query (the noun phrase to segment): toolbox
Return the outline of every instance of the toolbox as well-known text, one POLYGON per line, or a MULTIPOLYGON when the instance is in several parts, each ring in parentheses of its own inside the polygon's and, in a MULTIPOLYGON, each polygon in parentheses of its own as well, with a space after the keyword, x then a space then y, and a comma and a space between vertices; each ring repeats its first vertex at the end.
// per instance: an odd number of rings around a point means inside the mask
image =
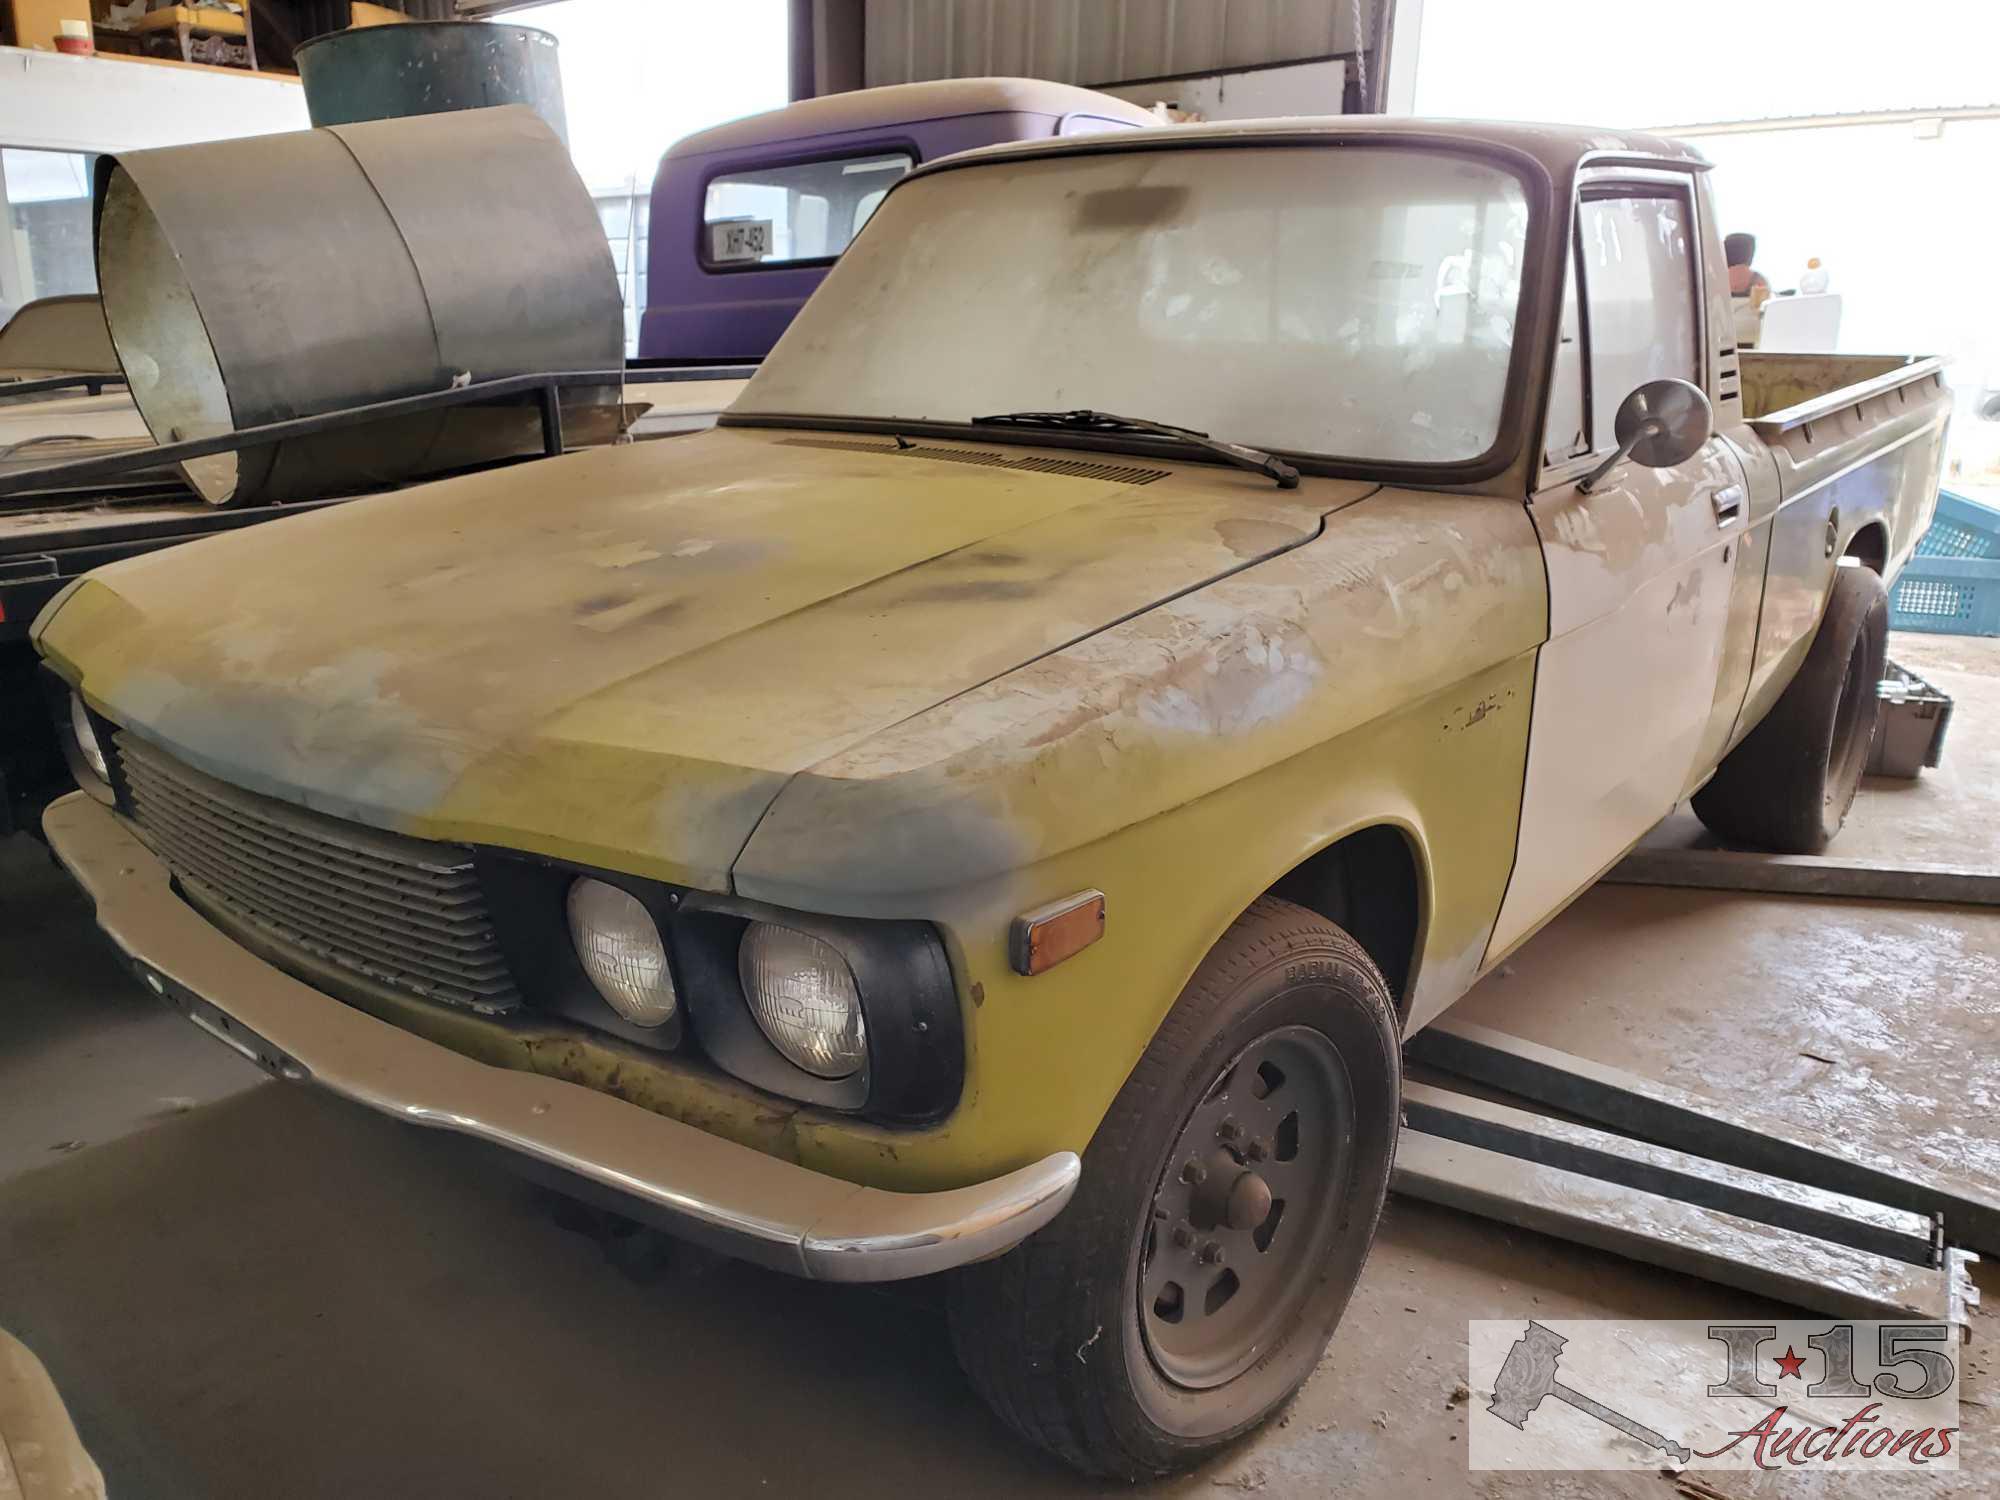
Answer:
POLYGON ((1953 705, 1951 698, 1906 669, 1892 662, 1885 664, 1885 674, 1879 685, 1880 710, 1877 729, 1865 772, 1869 775, 1916 779, 1922 768, 1936 768, 1940 763, 1953 705))

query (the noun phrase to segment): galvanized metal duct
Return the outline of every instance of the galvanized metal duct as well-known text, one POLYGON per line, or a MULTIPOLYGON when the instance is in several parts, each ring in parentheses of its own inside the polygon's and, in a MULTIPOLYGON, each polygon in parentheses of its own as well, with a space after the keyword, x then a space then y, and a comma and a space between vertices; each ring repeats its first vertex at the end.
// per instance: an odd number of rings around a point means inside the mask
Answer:
MULTIPOLYGON (((559 139, 531 109, 513 105, 106 156, 98 161, 96 251, 106 322, 140 412, 159 443, 197 438, 535 371, 610 371, 605 382, 566 390, 562 408, 571 444, 610 440, 619 431, 623 340, 621 292, 594 206, 559 139)), ((182 468, 196 491, 216 505, 292 499, 387 485, 541 450, 540 424, 532 406, 457 406, 186 462, 182 468)))
POLYGON ((516 103, 534 108, 561 138, 568 139, 557 38, 536 28, 483 21, 442 20, 348 29, 313 38, 294 51, 312 124, 323 126, 516 103))

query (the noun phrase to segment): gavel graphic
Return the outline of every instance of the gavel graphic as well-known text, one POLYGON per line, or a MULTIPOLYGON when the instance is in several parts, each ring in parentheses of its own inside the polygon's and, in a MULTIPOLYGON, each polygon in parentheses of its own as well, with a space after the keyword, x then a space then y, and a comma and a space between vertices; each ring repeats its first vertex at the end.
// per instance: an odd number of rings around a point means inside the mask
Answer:
POLYGON ((1686 1464, 1693 1457, 1689 1449, 1555 1380, 1561 1351, 1569 1340, 1540 1324, 1530 1320, 1524 1337, 1513 1344, 1494 1382, 1494 1396, 1487 1409, 1504 1422, 1524 1431, 1526 1420, 1546 1397, 1552 1397, 1686 1464))

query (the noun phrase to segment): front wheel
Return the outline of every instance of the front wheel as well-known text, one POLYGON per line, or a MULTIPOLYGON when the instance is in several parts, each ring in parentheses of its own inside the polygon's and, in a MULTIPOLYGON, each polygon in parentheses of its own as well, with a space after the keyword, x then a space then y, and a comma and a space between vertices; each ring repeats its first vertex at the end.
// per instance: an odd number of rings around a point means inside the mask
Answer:
POLYGON ((1342 930, 1292 903, 1263 897, 1239 919, 1198 969, 1117 1097, 1085 1154, 1082 1183, 1059 1219, 1002 1258, 956 1273, 949 1298, 953 1343, 973 1385, 1015 1431, 1083 1472, 1124 1479, 1153 1477, 1193 1464, 1265 1420, 1312 1372, 1347 1304, 1371 1244, 1386 1192, 1398 1129, 1401 1055, 1389 989, 1364 951, 1342 930))

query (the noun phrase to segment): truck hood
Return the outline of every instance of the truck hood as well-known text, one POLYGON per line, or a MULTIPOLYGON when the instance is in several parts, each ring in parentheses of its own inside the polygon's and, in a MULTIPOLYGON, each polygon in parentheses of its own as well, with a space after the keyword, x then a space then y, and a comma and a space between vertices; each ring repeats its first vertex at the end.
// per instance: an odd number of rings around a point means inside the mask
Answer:
POLYGON ((221 779, 320 810, 424 837, 498 844, 718 890, 767 806, 791 776, 937 704, 1148 607, 1310 539, 1326 512, 1368 493, 1368 484, 1313 479, 1292 493, 1233 469, 958 442, 903 449, 887 438, 737 428, 536 462, 270 523, 103 569, 55 604, 36 625, 39 646, 112 719, 221 779))

